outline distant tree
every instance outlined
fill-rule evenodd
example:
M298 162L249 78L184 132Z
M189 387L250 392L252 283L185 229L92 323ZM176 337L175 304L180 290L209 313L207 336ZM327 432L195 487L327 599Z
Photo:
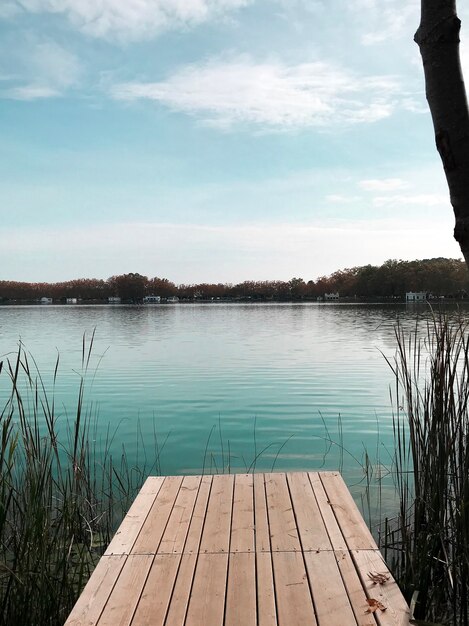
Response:
M117 296L121 297L123 301L134 303L141 302L146 293L148 278L137 273L128 273L130 274L119 275L111 277L108 281L113 292Z
M164 297L168 297L176 295L178 291L176 285L172 282L165 278L155 277L147 282L147 295L154 295Z
M438 295L458 297L469 294L469 272L465 262L458 259L435 258L409 261L391 259L379 266L369 265L343 269L307 282L300 278L293 278L289 281L245 281L239 284L205 283L177 286L166 278L154 278L150 280L137 273L114 276L105 281L100 279L78 279L57 283L33 283L9 281L0 281L0 301L34 301L44 296L63 301L68 297L75 297L85 300L103 300L112 295L117 296L128 302L140 302L145 295L178 296L183 299L203 299L230 298L257 301L273 300L278 301L321 297L326 293L338 291L341 296L371 298L388 298L403 297L406 291L426 291Z
M298 278L294 277L289 282L290 297L293 299L301 299L305 296L307 288L306 284L302 278Z
M420 49L425 75L426 95L433 121L437 149L441 158L446 176L455 217L454 237L458 242L466 262L469 268L469 112L459 53L459 36L461 23L457 15L456 0L421 0L421 22L414 38Z

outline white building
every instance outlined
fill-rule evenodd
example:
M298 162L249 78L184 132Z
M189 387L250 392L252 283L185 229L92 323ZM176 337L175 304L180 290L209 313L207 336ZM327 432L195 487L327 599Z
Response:
M149 295L151 296L145 296L143 299L143 303L146 304L159 304L161 301L161 297L159 296Z
M177 303L179 302L179 298L176 296L171 296L167 298L167 302L170 303Z
M339 292L335 292L337 293L325 293L324 296L324 300L327 301L338 301L339 299Z
M108 303L111 304L120 304L121 302L121 298L119 297L108 297Z
M427 297L427 296L426 292L407 292L406 295L406 301L409 302L421 302L426 301Z
M52 298L46 297L42 297L40 301L42 305L43 304L52 304L53 301Z
M66 304L77 304L77 298L71 297L67 298L66 299Z

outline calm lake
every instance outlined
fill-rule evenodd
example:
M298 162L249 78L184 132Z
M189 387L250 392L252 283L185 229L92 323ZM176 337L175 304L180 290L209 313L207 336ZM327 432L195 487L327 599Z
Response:
M417 317L429 317L429 307L402 305L293 304L248 305L226 304L202 305L183 304L147 306L4 306L0 308L0 351L3 360L17 350L19 340L34 357L48 390L52 395L55 360L61 354L54 401L61 420L74 415L80 380L83 333L89 338L96 329L85 394L89 411L98 416L97 445L102 447L111 436L113 454L119 455L124 444L130 462L152 466L160 449L161 472L175 474L248 469L279 470L331 468L342 466L349 483L361 479L365 448L375 464L387 464L393 444L390 388L394 386L394 377L382 354L392 358L395 352L394 326L399 318L405 327L414 328ZM9 388L5 369L0 376L0 397L4 405Z

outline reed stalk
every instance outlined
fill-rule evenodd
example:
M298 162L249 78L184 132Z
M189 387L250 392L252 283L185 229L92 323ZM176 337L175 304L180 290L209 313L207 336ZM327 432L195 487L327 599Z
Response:
M394 420L395 453L393 470L399 501L398 515L384 523L384 547L394 574L415 612L414 617L429 622L469 626L469 449L469 338L467 321L437 313L427 323L422 337L420 325L408 334L399 324L396 329L397 353L395 361L388 361L396 377Z
M110 441L96 442L94 410L85 401L85 389L94 337L88 343L84 337L80 381L73 418L66 418L58 412L54 396L54 390L59 368L58 358L51 384L43 379L33 358L20 346L17 354L0 362L1 391L10 390L0 412L0 623L10 626L57 626L62 625L129 504L144 478L145 469L130 468L124 452L116 465L109 449Z

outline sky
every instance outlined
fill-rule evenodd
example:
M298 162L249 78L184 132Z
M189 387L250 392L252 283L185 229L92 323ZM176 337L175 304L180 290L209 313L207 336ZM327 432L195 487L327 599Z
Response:
M419 23L420 0L230 0L0 0L0 280L54 281L137 272L183 283L302 278L310 280L343 268L395 259L462 257L452 235L454 220L426 102L420 55L412 37ZM469 7L461 3L463 69L469 74Z

